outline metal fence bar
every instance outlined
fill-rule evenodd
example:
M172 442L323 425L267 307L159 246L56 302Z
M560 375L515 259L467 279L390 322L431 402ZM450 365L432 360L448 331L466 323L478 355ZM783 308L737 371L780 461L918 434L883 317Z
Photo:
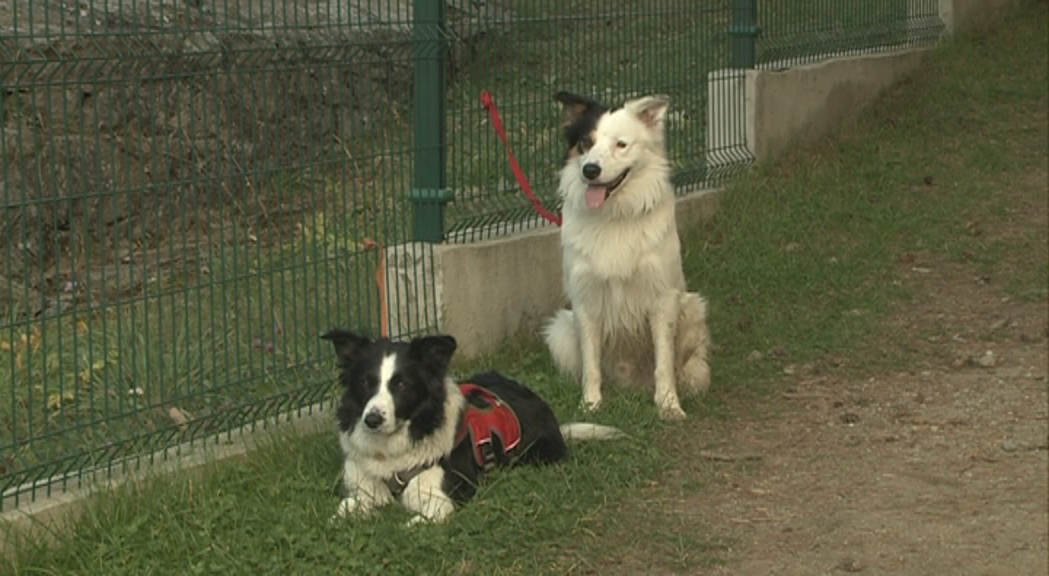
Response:
M415 160L411 199L413 203L413 238L418 241L441 242L444 236L444 208L450 197L446 184L447 180L445 112L446 77L447 67L446 3L429 0L414 0L414 66L414 104Z
M757 25L758 19L758 0L733 0L732 14L730 27L732 58L732 65L737 68L753 68L756 62L756 41L760 34L760 29Z

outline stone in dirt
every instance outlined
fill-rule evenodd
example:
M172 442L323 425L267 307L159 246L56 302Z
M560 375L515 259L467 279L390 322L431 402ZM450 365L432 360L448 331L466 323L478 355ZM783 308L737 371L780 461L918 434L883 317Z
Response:
M977 365L984 368L989 368L993 367L997 365L997 360L996 356L994 352L989 350L982 355L974 360Z

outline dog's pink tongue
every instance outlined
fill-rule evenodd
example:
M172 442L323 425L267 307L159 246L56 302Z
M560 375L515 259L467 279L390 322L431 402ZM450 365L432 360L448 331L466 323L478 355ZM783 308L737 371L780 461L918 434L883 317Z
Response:
M607 190L605 186L596 186L592 185L587 187L585 197L587 206L592 209L600 208L604 203L606 198Z

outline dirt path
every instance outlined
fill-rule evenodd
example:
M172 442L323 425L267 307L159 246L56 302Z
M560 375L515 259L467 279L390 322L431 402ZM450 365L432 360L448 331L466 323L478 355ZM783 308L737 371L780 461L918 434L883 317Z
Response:
M682 524L725 536L727 544L719 555L725 563L702 573L742 575L807 575L847 573L929 575L978 574L1011 576L1049 574L1049 495L1047 347L1049 308L1045 300L1007 296L1008 272L1029 263L1030 255L1005 255L996 279L979 275L978 266L937 261L928 255L901 256L901 277L915 295L890 318L895 344L912 351L917 363L858 380L841 379L819 366L799 367L784 375L780 395L732 408L740 416L728 422L696 422L691 450L707 457L691 470L705 487L679 506ZM986 233L990 237L1031 232L1045 238L1047 174L1033 174L1026 195L1002 198L1013 205L1012 215Z

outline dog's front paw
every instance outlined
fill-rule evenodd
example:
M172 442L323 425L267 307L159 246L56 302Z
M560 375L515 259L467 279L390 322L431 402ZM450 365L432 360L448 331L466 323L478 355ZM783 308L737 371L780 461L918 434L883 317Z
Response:
M594 412L600 409L602 399L600 395L595 398L584 398L581 402L581 407L584 411L589 412Z
M680 421L686 419L687 415L682 409L677 401L662 403L659 406L659 416L661 420L668 421Z
M428 524L432 523L433 521L422 515L417 514L412 517L405 525L405 527L413 527L421 525Z
M354 497L347 497L342 500L332 518L333 521L355 516L359 517L366 516L369 509L365 506Z

